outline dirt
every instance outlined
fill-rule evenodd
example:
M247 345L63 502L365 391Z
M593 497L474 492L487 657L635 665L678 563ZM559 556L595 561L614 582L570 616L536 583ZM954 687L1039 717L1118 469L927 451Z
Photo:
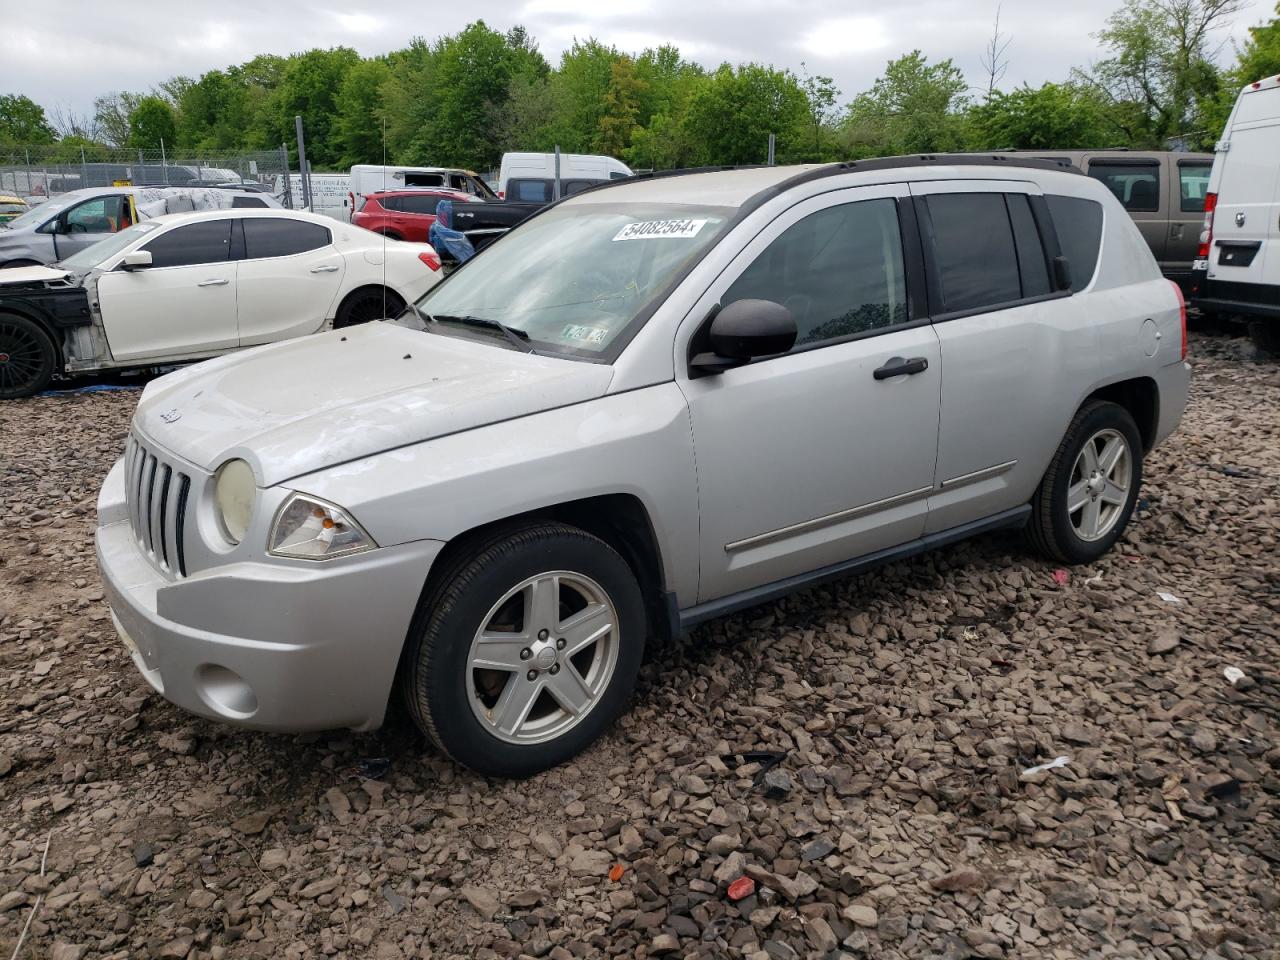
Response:
M92 542L96 488L121 449L137 391L52 394L0 408L0 954L34 958L219 957L753 957L1270 957L1280 948L1280 561L1280 367L1255 361L1246 340L1193 337L1193 394L1180 432L1148 459L1139 515L1121 544L1099 563L1062 572L1030 555L1015 535L991 536L708 624L680 642L650 649L634 709L578 761L521 783L482 780L437 757L399 713L375 735L270 736L191 718L150 691L115 638L97 575Z

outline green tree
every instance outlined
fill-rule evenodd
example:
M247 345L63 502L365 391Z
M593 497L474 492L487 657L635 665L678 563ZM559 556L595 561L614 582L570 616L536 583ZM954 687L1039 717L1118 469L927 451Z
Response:
M590 152L600 135L601 121L613 76L613 65L623 56L615 47L603 45L593 38L584 42L575 40L570 48L562 56L559 68L552 77L552 98L556 111L551 125L553 137L566 152Z
M1280 4L1276 5L1276 15L1267 22L1249 29L1249 38L1238 52L1236 64L1223 75L1217 96L1202 100L1199 107L1196 125L1203 133L1203 143L1207 145L1224 131L1225 124L1243 86L1263 78L1280 75Z
M838 154L833 128L837 113L836 103L839 93L832 78L827 76L811 76L806 73L801 83L809 108L809 124L812 130L812 151L806 143L806 160L817 161L834 159ZM801 68L806 67L802 61Z
M1107 115L1131 146L1162 147L1175 137L1199 144L1212 141L1218 133L1195 128L1200 105L1216 99L1220 88L1220 72L1214 63L1210 34L1242 9L1246 0L1127 0L1108 20L1096 37L1110 55L1086 70L1073 71L1075 80L1089 84L1112 105Z
M162 144L169 146L175 143L176 115L171 103L161 98L153 95L140 98L128 117L129 131L127 145L131 147L155 150L160 149Z
M339 168L347 168L356 163L380 163L384 154L383 121L385 114L383 106L384 88L391 76L391 70L385 62L379 59L361 61L347 72L337 96L338 111L333 129L340 151Z
M46 117L44 109L25 95L17 94L0 95L0 142L11 144L51 144L56 138L56 132Z
M809 109L805 94L793 74L753 63L734 68L725 63L693 92L684 123L695 163L712 165L761 163L767 159L769 133L778 135L777 158L784 163L803 150Z
M347 74L361 60L356 51L346 47L337 47L328 50L314 49L288 58L266 107L268 119L265 133L276 141L289 144L296 162L295 116L302 116L309 163L319 169L336 166L342 153L342 145L334 130L338 114L338 96Z
M116 147L126 146L129 139L129 116L142 98L142 94L124 91L105 94L94 99L95 118L100 135L107 144Z
M871 90L861 94L850 104L841 132L845 147L854 156L881 156L951 151L962 147L964 128L964 112L968 105L965 79L949 58L931 65L919 50L887 63L884 75L875 81Z
M605 95L604 106L594 144L595 149L606 155L618 157L623 156L630 144L637 126L641 99L644 93L644 81L637 76L634 60L625 55L611 63L611 79Z
M1007 93L996 90L981 104L974 106L969 113L971 148L979 150L1020 149L1069 149L1098 148L1106 145L1110 128L1105 119L1105 108L1089 90L1078 85L1046 83L1037 89L1025 85Z

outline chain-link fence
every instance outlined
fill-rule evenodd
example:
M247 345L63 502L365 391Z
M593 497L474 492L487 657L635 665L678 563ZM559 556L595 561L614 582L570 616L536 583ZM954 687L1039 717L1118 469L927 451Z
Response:
M169 153L164 150L114 149L91 145L56 144L26 147L0 147L0 192L38 201L80 188L124 185L213 186L227 184L251 184L278 197L288 207L301 207L296 172L291 178L288 153L284 147L269 151L210 153Z

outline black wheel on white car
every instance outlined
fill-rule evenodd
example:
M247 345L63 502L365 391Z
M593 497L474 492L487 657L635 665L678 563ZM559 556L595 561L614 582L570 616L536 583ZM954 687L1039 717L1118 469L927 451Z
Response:
M347 296L336 311L334 328L339 329L386 318L395 318L405 307L404 300L390 288L380 287L371 287L357 290Z
M30 319L16 314L0 313L0 399L15 399L32 395L46 388L56 371L57 351L52 339L43 327Z
M1074 417L1032 501L1032 513L1027 532L1034 546L1049 559L1068 564L1089 563L1101 557L1123 534L1131 516L1141 484L1143 447L1140 434L1131 414L1117 403L1092 401L1084 404Z
M607 543L581 529L557 523L543 522L497 532L454 559L424 598L412 626L400 678L401 693L418 727L452 759L484 775L525 778L568 760L597 739L618 716L631 696L644 649L645 618L639 585L628 563Z

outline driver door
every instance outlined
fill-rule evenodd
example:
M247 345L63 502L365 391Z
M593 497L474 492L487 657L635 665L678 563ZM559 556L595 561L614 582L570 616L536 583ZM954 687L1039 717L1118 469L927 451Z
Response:
M88 199L70 208L58 219L55 237L56 254L59 260L78 252L132 224L128 195L115 194Z
M937 450L941 377L939 344L915 285L909 297L907 278L918 261L913 219L899 209L909 190L905 184L841 190L805 200L774 220L738 255L686 319L677 353L678 381L688 400L698 475L700 524L700 604L760 588L920 538L924 530ZM798 337L792 350L709 376L688 372L686 347L693 328L701 330L715 305L760 298L787 306L796 322Z
M118 268L104 273L98 281L98 298L111 354L117 360L144 360L181 359L210 355L238 346L237 263L232 250L232 219L195 221L160 233L136 249L152 253L153 266L129 271Z

